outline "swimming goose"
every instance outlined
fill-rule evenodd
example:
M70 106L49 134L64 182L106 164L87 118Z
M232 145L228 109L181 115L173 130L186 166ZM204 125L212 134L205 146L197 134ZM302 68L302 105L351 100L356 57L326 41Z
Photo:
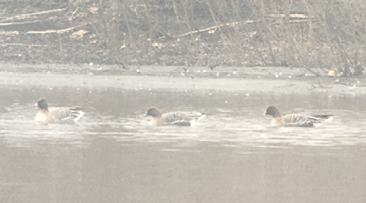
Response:
M186 112L170 112L162 114L158 108L154 107L151 107L147 112L145 116L152 116L152 119L150 123L151 126L172 125L187 126L191 126L194 122L202 119L205 117L205 113L198 113L194 112L190 113Z
M273 117L271 122L271 126L274 127L283 127L281 126L288 127L315 127L315 123L329 122L333 119L332 115L310 115L290 114L283 116L282 117L278 109L274 106L269 106L266 111L264 115L270 115Z
M48 103L47 102L44 98L40 98L35 105L36 106L40 108L35 118L35 122L38 124L59 123L70 123L70 122L74 123L78 121L84 114L85 113L80 110L83 108L77 107L48 107Z

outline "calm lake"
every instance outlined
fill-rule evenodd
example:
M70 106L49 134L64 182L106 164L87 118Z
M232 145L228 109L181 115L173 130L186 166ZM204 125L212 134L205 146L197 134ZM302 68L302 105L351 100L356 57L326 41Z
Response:
M366 202L366 111L365 107L366 95L345 95L323 92L299 94L273 93L266 92L250 93L243 91L223 91L191 89L175 91L171 89L145 89L56 87L52 88L36 87L11 86L1 87L0 96L0 202L48 203L111 202L156 202L163 203L208 202L212 203L247 202L261 202L301 203L318 202L325 203ZM33 105L40 96L47 98L50 106L85 106L85 114L76 125L56 125L40 126L33 123L37 110ZM274 129L269 127L270 118L262 115L268 105L277 105L282 113L333 114L335 120L316 128L284 128ZM205 112L208 116L191 127L148 127L149 118L143 116L150 106L157 106L164 112L177 110Z

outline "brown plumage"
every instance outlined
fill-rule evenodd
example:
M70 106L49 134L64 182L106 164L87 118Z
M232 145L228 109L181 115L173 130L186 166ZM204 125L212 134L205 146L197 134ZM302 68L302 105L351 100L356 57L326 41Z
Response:
M290 114L283 116L282 117L278 109L274 106L269 106L266 111L264 115L270 115L273 117L271 121L271 126L274 127L315 127L315 123L319 123L331 121L333 119L332 115L308 115L294 114Z
M78 121L84 114L85 113L80 110L83 108L77 107L48 107L48 103L47 102L44 98L40 98L35 105L35 106L39 107L39 110L35 118L35 122L38 124L59 123L70 123L70 122L74 123Z
M170 112L162 114L158 108L154 107L152 107L147 111L146 116L152 116L152 119L150 123L151 126L172 125L187 126L191 126L194 121L200 120L204 118L205 114L204 113L200 113L176 112Z

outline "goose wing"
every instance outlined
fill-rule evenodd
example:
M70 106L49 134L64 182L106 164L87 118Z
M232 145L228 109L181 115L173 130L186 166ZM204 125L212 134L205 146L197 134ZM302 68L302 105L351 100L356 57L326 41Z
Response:
M171 112L163 114L160 120L163 124L170 124L181 125L185 122L188 122L185 119L185 113L181 112Z
M77 107L70 107L72 108L64 107L51 107L53 108L49 108L49 118L50 122L54 122L56 123L64 121L71 119L75 122L77 122L84 114L85 113L81 111L81 108Z
M171 113L166 113L162 115L161 119L160 119L163 124L174 125L187 126L191 126L193 122L203 119L205 117L205 113L193 112L169 112Z
M291 127L313 127L313 124L316 123L320 122L319 118L314 117L305 115L295 114L290 114L283 117L283 118L285 122L285 125Z
M76 122L84 115L84 113L82 110L84 109L81 107L70 107L69 109L71 113L71 116L75 123Z

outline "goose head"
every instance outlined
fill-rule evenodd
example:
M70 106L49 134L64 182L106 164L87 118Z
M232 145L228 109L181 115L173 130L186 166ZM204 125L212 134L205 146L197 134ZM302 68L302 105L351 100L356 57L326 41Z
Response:
M160 117L161 117L162 114L161 113L159 109L155 107L151 107L147 112L145 116Z
M47 99L41 98L40 98L35 105L36 106L43 110L48 110L48 104L46 100Z

